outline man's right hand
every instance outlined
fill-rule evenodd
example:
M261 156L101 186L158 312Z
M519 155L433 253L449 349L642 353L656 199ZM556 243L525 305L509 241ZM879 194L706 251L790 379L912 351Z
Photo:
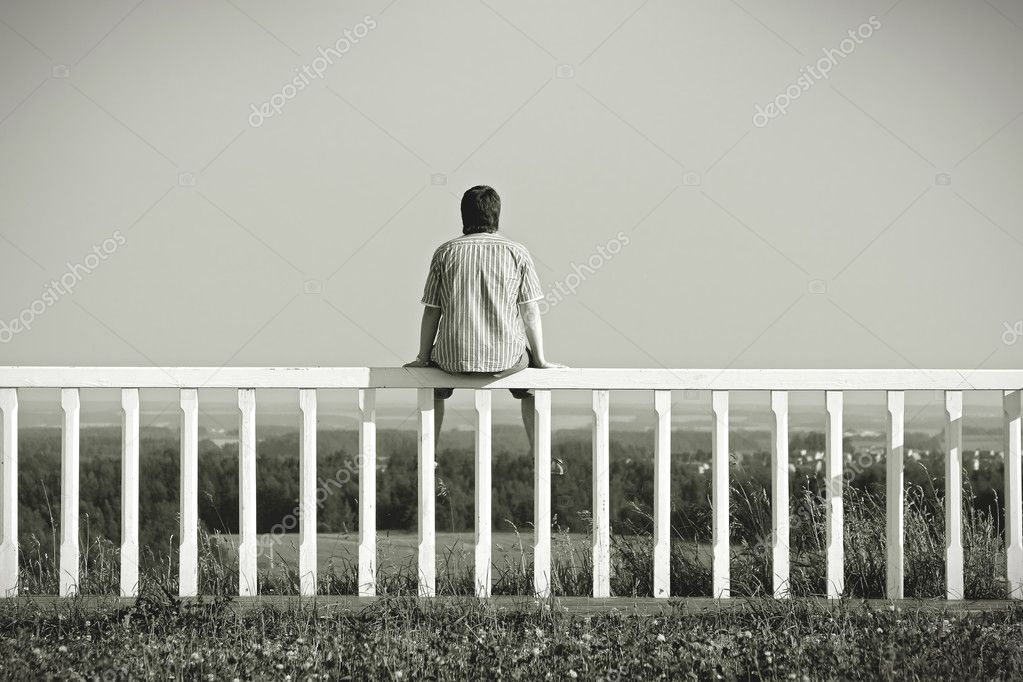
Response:
M537 361L534 368L545 369L559 369L568 368L568 366L562 364L551 362L545 360L543 361Z

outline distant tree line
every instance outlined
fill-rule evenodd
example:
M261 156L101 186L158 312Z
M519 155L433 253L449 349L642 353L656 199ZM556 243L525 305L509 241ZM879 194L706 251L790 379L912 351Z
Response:
M23 429L20 435L19 478L19 535L23 548L39 542L45 552L56 551L60 508L60 434L58 429ZM141 439L140 540L157 552L177 545L179 500L179 462L177 434L164 428L146 429ZM83 540L99 535L117 541L120 536L120 429L88 428L82 430L80 485ZM318 435L318 531L323 532L355 532L358 526L358 496L357 435L352 431L321 431ZM377 524L379 530L412 531L417 527L417 450L414 432L381 429L378 435ZM611 521L621 531L649 532L652 526L653 464L649 433L611 439ZM263 534L278 526L294 531L299 489L298 433L287 432L263 438L257 446L257 530ZM586 532L591 504L591 448L588 432L557 432L551 454L558 460L552 485L552 516L559 528ZM199 445L199 520L208 532L238 532L238 452L236 443L217 444L206 438ZM443 531L471 531L474 515L474 456L469 438L451 438L452 444L437 455L437 527ZM699 466L711 460L707 450L673 454L671 472L672 526L683 537L705 540L710 537L710 473ZM533 515L533 460L513 448L494 451L492 520L494 529L530 529ZM976 506L1001 518L1002 468L1000 462L968 473ZM769 455L760 452L731 465L729 478L734 487L770 490ZM941 496L944 463L937 448L918 462L906 459L906 482L936 487ZM884 461L858 466L849 484L884 497ZM790 476L794 501L802 488L818 494L824 485L822 473L809 466ZM791 452L824 450L822 433L792 433Z

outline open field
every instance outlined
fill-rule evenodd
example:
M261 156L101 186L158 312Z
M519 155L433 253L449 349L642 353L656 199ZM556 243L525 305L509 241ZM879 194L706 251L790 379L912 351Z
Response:
M299 535L294 533L280 535L262 534L257 536L259 551L257 561L260 572L298 566ZM417 561L417 534L407 532L384 531L377 534L377 553L380 570L386 572ZM317 557L318 573L328 572L333 567L357 561L359 537L357 533L322 533L317 536ZM492 561L495 566L531 566L533 535L531 529L524 533L504 532L492 532ZM475 537L473 533L437 532L436 537L438 563L447 569L473 568ZM552 543L553 554L564 558L579 557L591 550L591 536L578 533L555 534ZM222 547L226 555L233 561L240 536L232 534L219 534L210 536L211 544ZM711 559L711 548L709 544L684 543L696 549L709 568ZM652 543L652 537L629 536L629 540L639 543Z

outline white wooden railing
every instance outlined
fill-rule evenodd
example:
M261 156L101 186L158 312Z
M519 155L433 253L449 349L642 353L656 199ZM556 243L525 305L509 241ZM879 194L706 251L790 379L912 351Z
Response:
M0 367L0 410L3 427L0 479L0 596L15 596L18 590L17 489L18 388L60 388L63 413L59 595L76 595L79 579L79 388L120 387L123 413L120 595L136 596L138 587L139 388L176 388L181 392L179 586L182 597L198 594L198 388L238 388L240 416L239 443L240 531L239 594L256 595L256 546L255 389L297 389L300 412L300 593L311 597L317 590L316 504L316 455L317 389L359 389L359 596L374 596L377 567L375 541L376 389L418 388L418 563L420 596L436 594L433 387L476 388L475 581L478 596L491 595L491 389L535 388L534 588L538 597L551 596L551 389L591 390L593 398L593 596L610 596L609 390L652 390L655 421L653 596L669 597L671 390L710 390L712 418L712 596L729 598L729 390L770 390L772 478L772 547L774 596L787 597L789 572L788 443L788 391L824 391L826 448L827 597L836 598L843 593L843 391L886 391L887 399L887 597L903 598L903 435L905 390L945 391L945 472L962 472L962 390L1002 391L1004 412L1006 572L1010 597L1023 599L1023 510L1021 474L1022 370L788 370L530 369L496 381L452 376L433 369L373 368L256 368ZM947 598L960 600L964 595L961 474L945 476Z

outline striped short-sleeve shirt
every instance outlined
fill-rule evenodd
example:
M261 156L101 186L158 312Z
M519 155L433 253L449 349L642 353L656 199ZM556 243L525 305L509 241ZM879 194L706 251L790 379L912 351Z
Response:
M514 366L524 353L526 341L518 304L543 299L543 293L530 254L524 246L494 233L477 233L456 238L441 245L433 255L422 301L425 305L441 308L441 318L431 360L447 372L499 372Z

